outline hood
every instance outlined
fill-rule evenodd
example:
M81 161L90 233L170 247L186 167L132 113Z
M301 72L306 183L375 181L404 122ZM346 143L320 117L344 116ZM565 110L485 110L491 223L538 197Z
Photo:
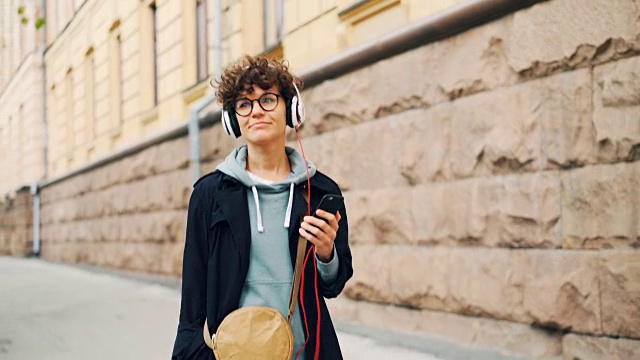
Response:
M276 192L281 192L289 190L289 196L285 220L284 227L288 229L290 222L290 217L293 200L295 185L299 184L307 180L307 173L304 158L293 148L289 147L285 147L285 151L289 159L291 168L291 172L287 179L277 182L267 183L247 172L246 165L248 150L247 146L243 145L233 150L227 157L223 163L217 166L218 170L237 180L252 190L257 218L257 227L259 232L264 232L259 196L258 191L271 193ZM310 177L314 176L316 172L316 167L312 162L308 161L309 173Z
M285 186L288 187L290 183L297 184L304 182L307 178L307 174L303 157L293 148L289 147L285 147L285 151L289 159L292 172L286 180L267 185L251 177L246 170L246 164L248 152L247 146L243 145L233 150L227 157L222 164L217 166L218 170L232 177L248 187L269 188ZM313 177L316 171L315 165L310 161L308 161L310 176Z

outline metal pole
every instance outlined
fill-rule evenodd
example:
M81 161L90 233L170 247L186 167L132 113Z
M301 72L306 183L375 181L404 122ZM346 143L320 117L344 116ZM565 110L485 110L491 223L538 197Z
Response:
M188 129L190 148L191 178L194 183L201 177L200 132L199 115L203 109L212 103L216 100L215 95L211 95L199 101L191 110L188 125ZM214 1L214 35L215 61L213 77L216 79L220 76L222 65L222 35L221 33L222 5L220 0Z
M42 172L41 179L46 179L48 176L48 128L47 117L46 78L47 74L46 71L45 54L47 47L47 31L48 25L45 24L42 28L42 36L40 56L42 74L41 85L41 131L42 153ZM40 189L37 182L31 185L30 190L32 197L33 212L32 227L32 256L40 256L41 248L41 206ZM41 0L41 5L42 17L46 18L47 5L47 0Z
M40 200L40 194L39 187L37 183L33 183L30 188L30 192L32 196L33 200L33 222L32 227L33 231L32 242L32 256L39 256L40 254L41 243L40 228L40 217L41 213Z

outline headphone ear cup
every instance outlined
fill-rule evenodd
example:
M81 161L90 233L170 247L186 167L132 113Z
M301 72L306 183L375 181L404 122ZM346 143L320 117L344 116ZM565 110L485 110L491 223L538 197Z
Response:
M230 113L229 111L222 111L222 120L223 126L227 135L237 138L241 137L241 133L237 119L234 113Z
M221 122L224 130L227 135L230 136L232 135L229 128L228 114L226 110L225 112L224 109L221 114Z
M304 111L304 107L300 93L300 92L294 81L292 84L296 92L296 96L293 96L292 99L291 104L292 122L290 126L297 129L301 125L303 124L305 115ZM295 117L295 120L292 119Z
M296 100L296 113L297 125L299 126L303 124L305 116L305 111L303 103L301 97L297 97Z
M297 105L297 97L293 96L287 105L287 112L286 117L287 125L292 128L295 128L295 124L297 121L297 115L296 111Z

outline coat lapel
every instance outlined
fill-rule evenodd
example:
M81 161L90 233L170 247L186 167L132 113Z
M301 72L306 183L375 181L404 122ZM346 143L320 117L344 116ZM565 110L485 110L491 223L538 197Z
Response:
M221 191L217 192L216 200L229 224L233 238L240 252L240 257L242 264L242 268L248 268L249 257L250 253L250 240L251 236L249 224L249 214L246 193L246 189L242 186L233 186L235 187L225 189Z

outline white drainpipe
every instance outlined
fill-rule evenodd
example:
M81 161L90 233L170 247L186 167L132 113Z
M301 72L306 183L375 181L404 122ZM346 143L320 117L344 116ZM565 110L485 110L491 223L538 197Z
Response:
M33 202L33 223L32 227L33 232L32 239L33 239L31 256L40 256L40 249L41 245L40 236L40 193L38 183L33 183L30 188L30 192L32 196Z
M48 175L48 133L46 91L46 64L44 58L47 47L47 31L48 25L46 24L41 28L42 34L41 55L40 59L42 72L41 87L41 94L42 114L41 125L42 157L43 165L42 179L47 179ZM41 209L40 188L38 182L31 184L30 191L33 199L32 240L32 256L40 256L41 246ZM41 5L42 17L46 17L47 9L47 0L41 0Z

